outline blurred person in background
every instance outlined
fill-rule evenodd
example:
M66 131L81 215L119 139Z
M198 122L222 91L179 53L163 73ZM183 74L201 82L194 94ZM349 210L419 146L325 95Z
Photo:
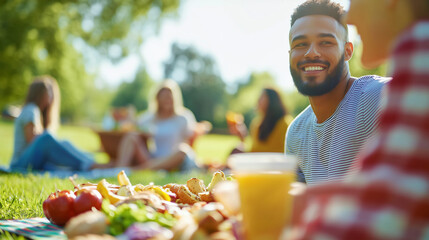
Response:
M379 105L385 83L389 79L376 76L365 76L358 78L352 77L349 70L348 61L353 55L353 44L348 41L348 32L347 25L342 23L341 19L345 13L342 6L329 0L309 0L298 6L291 18L291 29L289 33L290 47L290 71L298 91L309 98L310 105L297 116L291 124L287 133L285 151L287 155L295 155L298 160L298 168L297 173L298 181L309 184L318 184L323 182L343 179L349 171L356 170L356 157L359 151L373 134L378 122L380 111Z
M29 87L25 103L19 116L16 118L14 126L14 147L13 156L10 165L10 170L24 172L28 170L46 171L65 170L84 171L104 166L95 163L93 157L88 154L81 151L75 147L68 141L58 141L54 135L59 125L60 95L58 85L55 79L49 76L41 76L35 78Z
M325 184L309 188L299 201L306 205L305 209L295 209L301 217L288 239L314 239L322 237L326 239L429 239L429 32L429 0L393 0L385 1L363 0L351 0L346 23L355 25L363 42L362 64L367 67L376 67L390 58L390 72L393 77L387 88L387 99L384 104L379 127L372 142L365 147L357 159L360 164L360 171L340 183Z
M257 105L258 116L251 121L250 130L251 143L250 152L284 152L285 136L286 132L289 125L293 119L288 113L279 93L275 88L264 88L261 93ZM228 120L230 117L227 116L227 121L230 133L239 137L241 141L240 145L231 152L236 153L245 152L244 142L248 132L246 125L243 123L242 119L235 121Z
M195 154L189 144L196 135L197 129L197 123L194 114L183 106L181 90L177 83L172 80L165 80L155 89L153 99L150 100L149 110L142 115L138 121L138 128L143 132L148 133L153 141L154 149L149 149L146 143L142 142L137 133L129 133L121 140L117 162L117 166L130 166L136 169L149 169L180 170L185 171L198 168L195 159Z

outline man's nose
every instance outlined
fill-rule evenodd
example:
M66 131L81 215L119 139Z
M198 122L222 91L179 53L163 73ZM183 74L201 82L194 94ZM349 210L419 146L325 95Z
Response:
M306 53L305 52L305 57L310 58L319 58L320 56L320 54L318 50L316 45L315 44L311 44L308 49Z

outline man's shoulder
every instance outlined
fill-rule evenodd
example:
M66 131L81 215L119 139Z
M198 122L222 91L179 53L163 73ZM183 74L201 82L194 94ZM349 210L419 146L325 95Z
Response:
M361 89L363 93L368 92L381 92L384 87L386 84L388 82L392 79L388 77L383 77L375 75L366 75L356 79L356 81L361 87Z
M295 129L299 129L306 125L311 121L311 117L313 113L311 106L312 105L309 105L297 116L293 120L290 124L289 129L291 131Z

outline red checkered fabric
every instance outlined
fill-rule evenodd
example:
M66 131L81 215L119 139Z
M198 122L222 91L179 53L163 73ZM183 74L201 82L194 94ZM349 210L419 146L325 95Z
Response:
M302 198L305 203L305 207L296 225L290 234L292 239L349 239L353 240L372 239L387 240L398 239L429 239L429 21L421 21L405 32L397 42L393 55L393 79L388 85L388 97L383 103L383 111L379 129L373 142L368 145L359 157L361 164L361 171L348 178L343 182L310 187Z

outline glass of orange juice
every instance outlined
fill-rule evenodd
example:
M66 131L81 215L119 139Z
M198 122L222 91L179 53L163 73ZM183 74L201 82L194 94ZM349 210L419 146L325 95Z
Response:
M291 188L291 183L295 181L296 160L291 156L286 156L281 153L241 153L231 155L228 162L238 183L241 207L241 212L243 216L243 224L246 239L251 240L255 239L274 240L279 239L283 231L290 223L292 212L292 201L293 197L288 193Z
M239 113L231 112L233 111L228 111L226 114L226 120L229 126L230 125L235 125L243 123L244 119L243 115Z

